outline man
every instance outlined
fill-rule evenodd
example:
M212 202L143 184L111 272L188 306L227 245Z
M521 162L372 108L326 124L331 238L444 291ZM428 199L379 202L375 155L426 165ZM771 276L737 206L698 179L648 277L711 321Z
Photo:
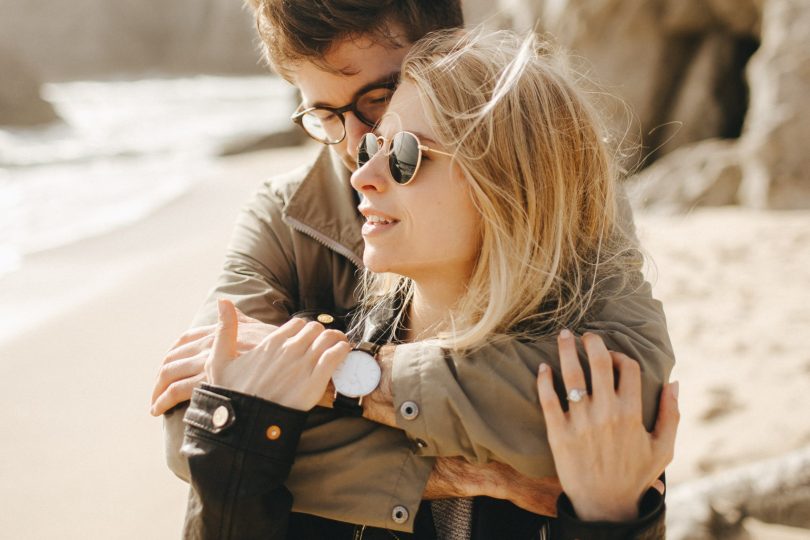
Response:
M429 31L463 24L458 0L410 0L382 2L366 0L319 1L266 0L254 6L270 65L299 88L304 101L293 118L313 137L328 145L312 165L266 183L240 215L217 287L199 313L193 326L167 355L155 392L155 415L190 397L192 388L203 379L200 368L213 339L217 297L230 297L245 314L240 327L240 348L251 348L268 332L268 324L279 325L301 310L321 310L324 325L356 303L354 292L363 249L356 195L348 181L358 141L380 117L397 79L399 67L411 44ZM535 389L536 368L543 361L559 368L555 337L544 340L500 342L462 356L422 342L386 347L377 356L383 372L379 386L362 401L362 418L338 417L330 410L314 411L299 446L297 459L287 485L295 497L293 510L339 520L410 531L421 499L488 495L540 512L552 513L556 490L553 482L523 479L553 476L554 469ZM654 421L658 393L674 363L661 305L651 298L649 285L634 275L621 301L596 305L581 329L600 334L609 347L641 361L645 422L649 429ZM166 414L167 457L173 472L188 479L187 465L178 452L183 430L181 406ZM321 404L331 405L331 394Z

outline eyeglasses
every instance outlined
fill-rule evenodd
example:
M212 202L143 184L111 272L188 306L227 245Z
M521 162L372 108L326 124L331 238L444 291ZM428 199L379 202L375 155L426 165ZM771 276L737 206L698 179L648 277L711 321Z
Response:
M352 102L342 107L335 108L322 106L308 108L296 111L291 117L292 121L302 127L309 136L318 141L325 144L336 144L342 141L346 134L344 113L351 111L361 122L370 127L374 126L384 114L397 85L397 82L387 82L369 87L356 96Z
M422 160L422 152L431 152L453 158L453 154L433 149L421 144L417 136L407 131L402 131L395 134L390 141L390 149L385 150L389 142L386 138L369 133L365 134L358 145L357 164L359 168L369 162L373 156L382 150L388 157L388 167L393 180L402 186L411 182L417 173Z

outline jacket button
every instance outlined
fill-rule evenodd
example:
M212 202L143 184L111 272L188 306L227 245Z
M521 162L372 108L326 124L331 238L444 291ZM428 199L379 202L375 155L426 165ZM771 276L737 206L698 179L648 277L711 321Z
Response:
M404 506L398 505L392 509L392 519L395 523L399 524L403 524L407 521L409 517L409 512Z
M216 408L212 416L212 423L216 428L220 428L224 426L227 422L229 418L229 413L226 407L222 405Z
M277 440L281 435L282 431L280 427L276 425L270 425L266 430L266 435L267 439L272 440Z
M317 316L316 319L318 322L326 325L330 324L334 322L334 318L331 314L322 313Z
M404 419L408 420L412 420L416 418L419 414L419 407L415 402L411 401L406 401L401 404L400 409L400 413Z

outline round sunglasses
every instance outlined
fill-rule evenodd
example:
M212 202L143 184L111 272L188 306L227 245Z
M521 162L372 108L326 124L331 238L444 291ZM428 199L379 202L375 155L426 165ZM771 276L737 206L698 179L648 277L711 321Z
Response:
M376 154L382 150L388 157L388 166L391 176L395 182L401 185L405 185L411 182L418 172L422 159L422 152L431 152L453 158L453 154L434 149L421 144L417 136L407 131L402 131L397 133L389 140L384 137L369 133L365 134L360 141L358 146L357 161L358 168L362 167ZM390 148L386 149L389 144Z

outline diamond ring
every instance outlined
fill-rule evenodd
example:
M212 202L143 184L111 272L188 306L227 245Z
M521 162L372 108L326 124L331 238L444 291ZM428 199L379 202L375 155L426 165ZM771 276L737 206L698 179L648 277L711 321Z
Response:
M582 401L583 397L587 396L587 391L582 389L574 388L568 392L567 397L568 401L573 402L577 402Z

